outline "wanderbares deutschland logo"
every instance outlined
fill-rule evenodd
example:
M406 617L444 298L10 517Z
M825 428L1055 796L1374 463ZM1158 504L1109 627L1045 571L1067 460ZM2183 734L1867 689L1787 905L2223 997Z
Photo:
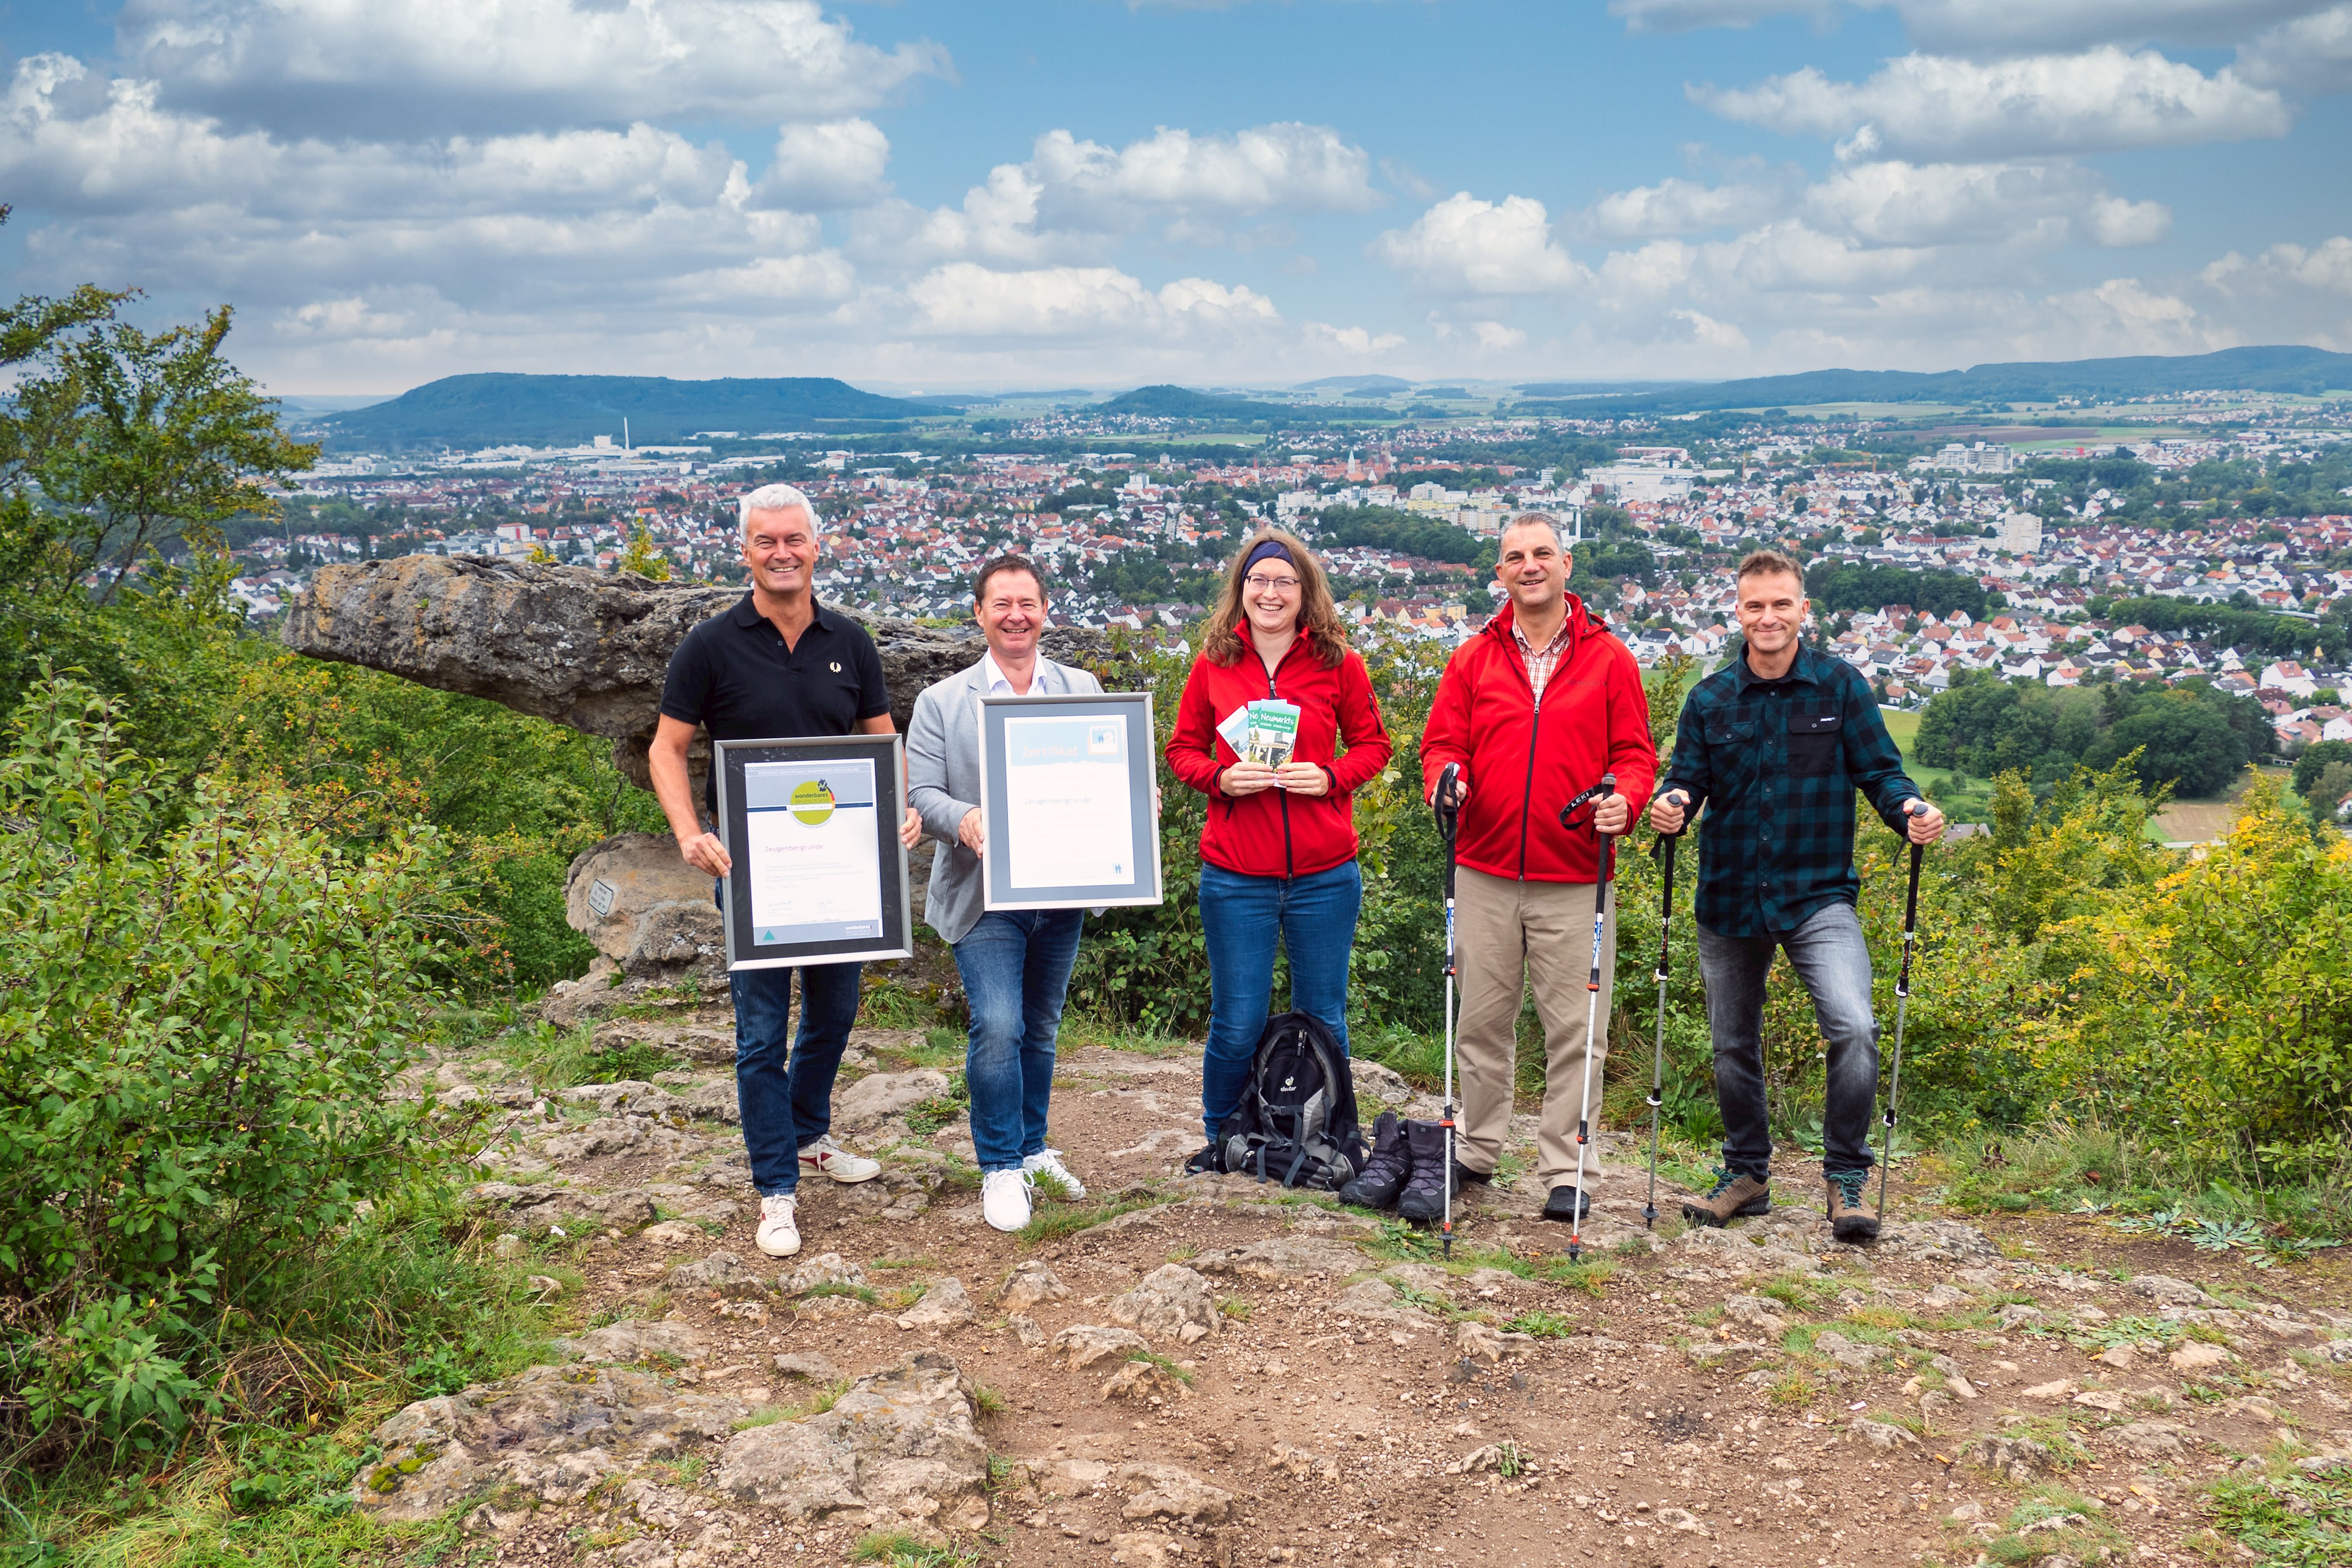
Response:
M813 827L821 825L829 820L835 810L835 798L828 784L819 779L802 782L794 787L790 799L790 809L794 819L803 824Z

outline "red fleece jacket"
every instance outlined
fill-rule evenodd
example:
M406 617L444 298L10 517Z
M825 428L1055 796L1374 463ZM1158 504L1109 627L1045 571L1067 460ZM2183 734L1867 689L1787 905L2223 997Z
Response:
M1231 665L1221 665L1202 655L1192 664L1165 757L1180 780L1211 797L1200 850L1205 861L1241 874L1298 877L1330 869L1355 857L1359 846L1352 816L1352 791L1379 775L1393 753L1365 664L1352 650L1336 665L1324 665L1304 636L1296 641L1270 676L1254 650ZM1321 764L1331 779L1328 792L1317 798L1275 789L1234 798L1223 795L1216 780L1239 757L1216 733L1217 725L1249 700L1286 700L1301 709L1294 759Z
M1648 802L1657 766L1640 670L1630 651L1571 595L1567 596L1570 642L1560 653L1538 706L1513 625L1514 606L1508 605L1454 653L1440 680L1420 747L1426 797L1449 762L1460 765L1470 789L1456 832L1458 863L1494 875L1530 881L1593 883L1599 872L1594 835L1588 829L1563 830L1557 817L1560 807L1612 772L1638 813Z

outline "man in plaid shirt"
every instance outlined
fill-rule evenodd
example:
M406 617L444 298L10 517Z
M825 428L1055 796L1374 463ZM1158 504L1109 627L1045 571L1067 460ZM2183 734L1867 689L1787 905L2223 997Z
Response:
M1800 567L1780 551L1757 550L1738 566L1737 616L1746 644L1743 657L1696 685L1684 705L1673 756L1648 815L1658 832L1680 833L1692 810L1707 806L1701 826L1702 864L1695 909L1725 1135L1724 1161L1712 1193L1682 1206L1689 1221L1719 1226L1737 1215L1769 1212L1769 1137L1759 1034L1766 980L1777 949L1784 951L1811 994L1828 1052L1823 1127L1828 1208L1838 1240L1870 1240L1879 1228L1860 1199L1873 1160L1867 1137L1879 1072L1869 956L1855 906L1860 883L1852 862L1857 788L1890 828L1922 844L1941 837L1945 819L1908 779L1867 684L1851 666L1800 642L1808 610Z

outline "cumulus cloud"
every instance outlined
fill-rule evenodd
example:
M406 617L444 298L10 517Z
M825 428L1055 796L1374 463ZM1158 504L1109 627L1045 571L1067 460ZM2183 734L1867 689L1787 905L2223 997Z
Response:
M1230 287L1204 278L1182 278L1154 291L1124 271L1109 267L1054 267L1003 272L963 261L938 267L911 284L907 292L919 312L918 329L958 337L1120 340L1142 335L1159 339L1201 335L1229 336L1237 329L1267 327L1279 319L1270 300L1244 287Z
M2337 4L2265 31L2239 50L2238 69L2247 80L2312 94L2330 94L2352 91L2352 3Z
M1677 32L1713 26L1743 27L1777 16L1803 16L1822 21L1845 9L1895 11L1911 39L1934 52L1980 57L2163 40L2200 45L2239 43L2263 26L2319 10L2328 0L1612 0L1611 13L1624 17L1631 31Z
M1372 254L1437 292L1467 295L1551 294L1573 288L1590 277L1555 240L1544 204L1535 199L1513 194L1495 204L1461 191L1432 206L1408 228L1384 232L1372 243Z
M770 166L753 193L761 204L816 212L869 205L887 192L884 177L889 155L888 139L877 126L861 117L812 124L788 124L782 127Z
M1694 88L1694 99L1725 117L1787 133L1845 139L1840 151L1849 156L1926 154L1936 157L2010 157L2112 151L2285 135L2292 120L2278 92L2240 80L2229 68L2210 76L2152 52L2130 54L2111 47L2073 56L2043 56L1982 63L1914 54L1890 61L1865 82L1835 82L1812 67L1748 89Z
M846 22L826 17L816 0L629 0L625 5L574 4L572 0L405 0L391 5L354 0L130 0L117 22L119 47L140 76L169 84L171 103L241 126L261 125L288 133L409 139L459 131L478 133L550 124L610 125L676 116L742 124L840 118L878 105L915 78L950 72L945 50L925 40L883 48L860 41Z
M1811 222L1874 244L1948 246L2000 243L2032 235L2053 242L2073 236L2105 247L2145 244L2163 238L2170 221L2169 209L2156 202L2134 203L2107 193L2104 176L2081 165L2062 162L1915 165L1897 160L1843 167L1806 192L1801 204Z
M1117 150L1057 129L1037 139L1028 167L1046 194L1050 220L1079 224L1121 220L1135 209L1244 215L1275 210L1360 212L1381 205L1381 196L1369 184L1370 158L1329 127L1279 121L1224 136L1197 136L1181 128L1164 128Z
M1632 239L1689 234L1753 224L1777 213L1786 201L1779 189L1751 184L1708 185L1671 177L1655 184L1612 193L1601 198L1581 215L1581 228L1608 239Z

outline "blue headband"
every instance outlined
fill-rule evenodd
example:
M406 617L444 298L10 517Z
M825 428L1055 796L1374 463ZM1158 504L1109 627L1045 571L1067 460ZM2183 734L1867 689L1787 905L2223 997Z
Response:
M1278 558L1297 568L1297 563L1286 547L1277 539L1265 539L1251 550L1243 566L1244 576L1261 559Z

